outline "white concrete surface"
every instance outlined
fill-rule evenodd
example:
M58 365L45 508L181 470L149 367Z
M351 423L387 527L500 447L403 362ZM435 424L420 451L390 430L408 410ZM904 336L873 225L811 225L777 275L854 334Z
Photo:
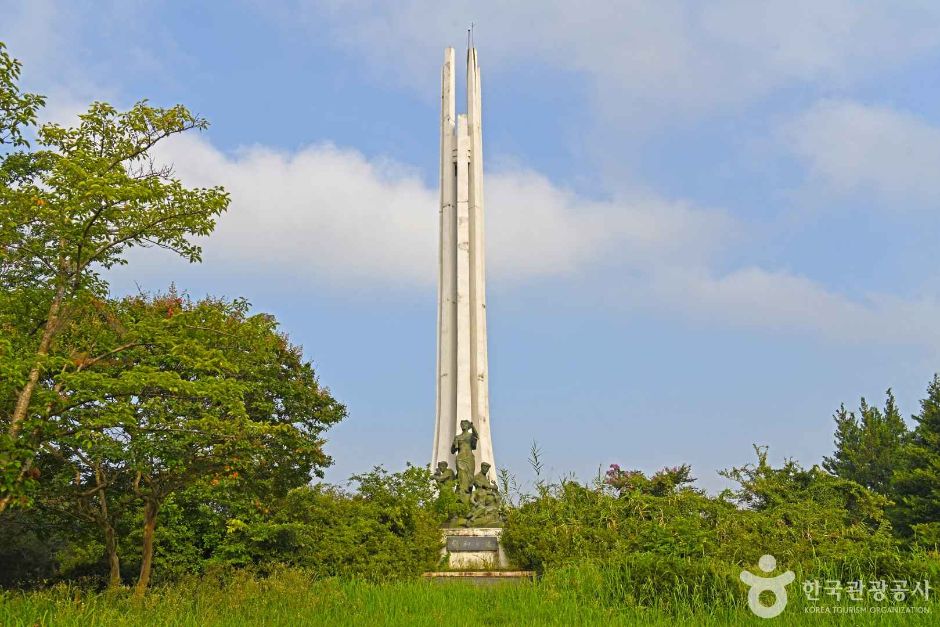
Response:
M494 480L496 471L489 421L485 270L485 253L481 97L480 73L475 48L467 51L467 114L456 115L455 98L454 49L447 48L442 73L439 279L438 308L437 404L432 467L443 460L455 469L455 456L449 451L462 419L471 420L479 434L476 456L477 470L483 461L491 465L490 478Z

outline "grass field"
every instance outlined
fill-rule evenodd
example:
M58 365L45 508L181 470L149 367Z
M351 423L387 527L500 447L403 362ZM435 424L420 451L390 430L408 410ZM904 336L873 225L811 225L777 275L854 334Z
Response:
M193 579L154 589L144 600L134 600L125 590L114 593L87 592L77 587L59 586L40 591L0 593L0 626L44 626L199 625L431 625L672 625L936 625L940 604L933 603L923 608L930 613L877 614L806 614L798 594L780 617L767 621L752 616L744 605L710 610L691 601L671 604L670 609L612 607L550 582L477 586L463 582L434 583L420 580L385 584L332 580L312 581L301 572L286 570L260 581L244 574L220 578Z

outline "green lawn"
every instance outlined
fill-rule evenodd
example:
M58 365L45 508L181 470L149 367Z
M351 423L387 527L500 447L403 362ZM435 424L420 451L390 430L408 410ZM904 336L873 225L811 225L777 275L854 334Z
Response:
M42 591L0 593L0 625L100 626L141 625L429 625L515 625L749 625L934 625L940 612L940 604L931 603L928 614L861 615L805 614L798 595L780 617L767 621L752 616L745 607L714 610L684 606L672 611L624 607L603 607L599 603L546 583L502 584L478 586L464 582L442 582L414 581L384 584L331 580L311 581L299 571L285 571L261 581L242 575L228 578L224 585L212 578L196 579L154 589L144 600L133 600L125 590L117 593L89 593L75 587L60 586Z

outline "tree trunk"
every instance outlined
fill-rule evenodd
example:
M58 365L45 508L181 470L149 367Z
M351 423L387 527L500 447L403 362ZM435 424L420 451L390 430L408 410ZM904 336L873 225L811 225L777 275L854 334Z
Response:
M11 417L8 432L11 442L15 444L27 415L32 396L38 383L43 359L47 356L50 346L58 325L61 306L65 293L65 286L63 281L59 286L49 308L46 321L37 351L35 360L31 368L25 385L18 395L14 411ZM21 482L25 474L26 467L22 467L9 491L0 498L0 513L4 512L13 499L13 487Z
M112 525L107 524L105 530L105 537L109 568L109 573L108 588L115 589L121 586L121 581L120 562L118 552L116 532Z
M106 494L106 490L102 487L98 493L101 526L104 532L105 540L105 544L109 566L109 573L108 588L119 588L121 584L120 562L119 560L116 531L111 521ZM99 466L96 470L96 477L99 485L102 485L104 478Z
M153 539L157 521L158 505L156 501L152 499L148 499L145 504L144 515L142 558L140 573L138 581L135 588L135 596L142 597L148 586L151 574L153 551Z
M57 329L61 305L64 298L65 288L64 283L58 287L55 295L50 305L46 321L34 363L30 370L26 384L18 395L16 405L12 415L8 433L12 440L16 439L22 427L22 423L26 417L32 396L38 383L43 358L47 356L50 345Z

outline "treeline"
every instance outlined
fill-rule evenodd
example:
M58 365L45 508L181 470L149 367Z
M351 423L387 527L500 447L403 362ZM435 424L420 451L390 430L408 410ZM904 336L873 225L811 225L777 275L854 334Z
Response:
M537 482L535 495L521 495L519 506L510 510L503 538L507 553L522 567L536 569L568 582L587 600L601 597L606 604L657 607L681 604L739 607L743 598L739 575L743 568L753 569L762 555L773 554L782 569L796 571L799 580L832 582L840 587L854 581L867 588L888 581L896 588L895 602L929 602L940 571L940 380L935 376L909 429L889 389L883 410L862 400L857 413L840 407L835 416L835 452L809 469L789 459L779 468L769 465L767 447L756 447L757 462L721 471L736 486L713 496L695 488L689 466L668 467L652 475L611 466L606 475L587 485L575 481Z
M605 476L585 485L576 481L537 482L535 495L522 495L519 506L510 510L504 541L521 566L542 570L575 561L654 554L687 560L710 560L734 567L756 563L761 554L771 553L789 568L811 568L850 564L867 567L872 575L902 569L915 560L926 559L938 567L940 492L940 448L934 444L940 436L940 378L932 380L920 414L913 417L914 429L908 430L889 391L884 411L862 402L858 414L840 408L836 414L836 451L821 464L806 469L791 458L776 468L769 464L767 447L755 447L757 461L719 473L736 485L713 496L695 488L689 465L664 469L652 475L612 465Z

